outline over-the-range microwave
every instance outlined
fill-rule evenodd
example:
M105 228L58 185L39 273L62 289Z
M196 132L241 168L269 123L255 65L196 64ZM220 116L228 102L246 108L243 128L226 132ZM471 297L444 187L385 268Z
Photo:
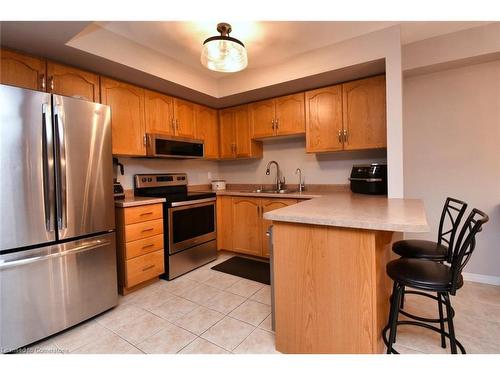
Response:
M185 138L171 137L159 134L146 134L146 151L148 157L180 158L204 158L204 141Z

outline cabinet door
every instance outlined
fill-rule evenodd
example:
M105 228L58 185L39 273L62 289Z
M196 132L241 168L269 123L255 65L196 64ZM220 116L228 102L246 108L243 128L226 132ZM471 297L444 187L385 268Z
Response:
M267 137L275 135L275 127L274 123L275 115L275 108L274 101L272 99L249 104L249 112L250 124L252 131L252 138L260 138Z
M257 256L261 256L262 252L262 242L261 233L262 225L260 213L260 198L234 197L232 198L233 206L233 224L232 228L233 242L233 251Z
M101 77L101 89L102 103L111 106L112 140L112 153L118 155L142 156L146 155L144 141L145 130L144 107L144 89L110 79L105 77Z
M0 55L1 61L0 68L0 83L25 88L35 90L45 91L45 77L46 67L45 60L4 49L0 49Z
M343 112L344 128L346 132L346 139L344 145L344 149L351 150L377 148L383 148L387 146L386 139L386 106L385 77L383 75L347 83L342 85L343 91Z
M242 106L234 108L235 144L236 142L236 158L244 158L251 157L251 135L248 114L248 108L247 104Z
M99 87L99 76L96 74L49 61L47 63L47 91L51 93L79 98L94 102L100 102Z
M195 104L178 98L174 98L174 114L176 127L175 128L175 135L179 137L194 138L195 132Z
M172 97L149 90L145 90L145 126L147 134L148 133L170 135L174 135L174 126L173 119L174 121L173 99Z
M338 85L305 92L306 112L306 152L316 152L335 151L343 149L343 144L339 134L342 132L342 85Z
M232 109L219 110L219 141L220 159L235 159L235 149L236 145L235 140L234 113Z
M195 134L195 138L204 140L205 156L206 159L217 159L219 156L219 135L217 111L211 108L199 105L197 105L196 108Z
M268 199L261 199L261 215L267 212L288 206L297 203L297 199L275 199L272 198ZM269 245L268 243L269 239L266 234L267 231L272 223L273 221L267 220L262 217L261 221L262 223L262 257L269 257Z
M232 202L232 197L228 196L218 196L216 204L217 204L216 212L217 220L217 246L218 250L224 249L227 250L233 250L233 244L232 227L233 223Z
M276 116L276 135L284 135L305 134L305 111L304 92L296 94L280 97L275 99Z

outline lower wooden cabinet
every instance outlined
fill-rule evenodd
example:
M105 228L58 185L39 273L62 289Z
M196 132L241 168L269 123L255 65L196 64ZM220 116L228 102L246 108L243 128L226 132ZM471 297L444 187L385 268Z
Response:
M268 238L266 234L271 222L263 218L264 213L270 211L297 203L299 200L288 198L264 198L232 196L219 196L217 199L217 225L218 229L217 240L219 250L228 250L239 253L262 257L269 257Z
M124 295L139 288L164 273L164 243L162 209L162 204L153 204L151 205L146 205L116 209L117 254L118 270L118 280L119 292Z

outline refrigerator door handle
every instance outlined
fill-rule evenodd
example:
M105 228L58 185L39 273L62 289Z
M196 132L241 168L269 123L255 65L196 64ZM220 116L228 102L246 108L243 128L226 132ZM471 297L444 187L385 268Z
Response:
M42 106L42 137L43 185L44 208L45 222L45 227L48 232L53 232L55 229L51 219L53 219L52 215L54 204L53 200L54 192L54 186L52 168L54 160L53 159L53 142L50 109L50 104L44 103Z
M56 105L54 108L55 125L57 133L58 149L58 159L59 181L59 186L60 190L58 196L59 201L58 208L58 229L61 230L67 228L67 192L66 169L66 156L65 137L65 133L62 112L62 106Z
M42 255L32 257L28 258L15 260L7 262L0 261L0 270L21 266L32 263L49 259L57 258L66 256L72 254L78 253L101 247L110 245L112 241L106 240L95 240L76 247L70 249L65 251Z

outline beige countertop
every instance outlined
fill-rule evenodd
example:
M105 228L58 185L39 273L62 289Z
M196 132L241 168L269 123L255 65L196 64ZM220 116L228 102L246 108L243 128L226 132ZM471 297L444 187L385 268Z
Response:
M115 200L115 207L130 207L144 205L152 204L161 203L166 201L165 198L160 198L142 197L130 196L126 196L126 198L122 200Z
M273 198L278 198L287 199L285 198L294 199L308 199L320 197L326 193L312 192L307 192L307 191L300 193L301 192L286 193L282 194L274 193L257 193L250 190L219 190L221 191L216 191L216 195L219 196L227 195L234 196L262 197Z
M290 206L265 213L264 218L269 220L298 223L366 229L402 232L428 232L429 228L426 218L424 206L421 200L415 199L401 199L355 194L348 192L321 193L321 196Z

